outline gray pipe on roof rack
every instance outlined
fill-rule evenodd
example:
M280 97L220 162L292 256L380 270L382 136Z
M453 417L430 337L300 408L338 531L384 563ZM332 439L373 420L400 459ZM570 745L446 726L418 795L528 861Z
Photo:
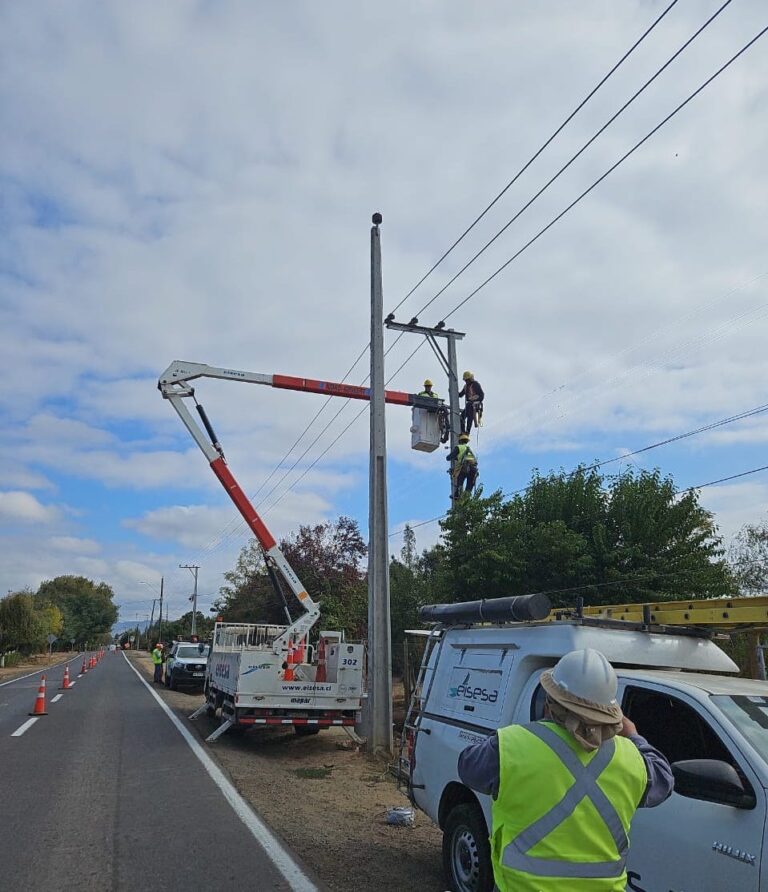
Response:
M507 622L519 622L541 620L547 617L551 609L550 599L540 592L528 595L493 598L461 603L425 605L418 610L419 619L424 622L437 622L447 625L451 625L486 622L494 623Z

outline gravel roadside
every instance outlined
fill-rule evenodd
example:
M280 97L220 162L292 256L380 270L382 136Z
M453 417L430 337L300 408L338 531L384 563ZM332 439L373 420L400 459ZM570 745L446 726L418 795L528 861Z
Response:
M35 655L12 667L6 667L0 668L0 682L10 681L25 675L43 670L53 669L78 656L76 653L55 653L50 656L46 655Z
M333 892L379 892L383 890L419 890L423 892L443 892L445 885L442 878L439 831L424 814L417 812L415 827L387 826L386 811L389 806L408 804L382 762L372 760L358 750L341 729L329 729L313 737L297 738L292 730L260 728L241 734L228 733L206 748L228 774L239 791L270 826ZM219 723L204 715L190 723L187 717L203 702L201 694L171 691L160 685L156 690L199 739L204 739ZM149 655L135 652L128 656L149 680L153 676Z

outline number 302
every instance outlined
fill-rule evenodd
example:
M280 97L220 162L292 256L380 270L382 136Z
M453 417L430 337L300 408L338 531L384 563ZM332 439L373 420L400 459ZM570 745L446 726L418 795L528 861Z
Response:
M356 666L358 662L357 658L342 658L342 665L352 667Z

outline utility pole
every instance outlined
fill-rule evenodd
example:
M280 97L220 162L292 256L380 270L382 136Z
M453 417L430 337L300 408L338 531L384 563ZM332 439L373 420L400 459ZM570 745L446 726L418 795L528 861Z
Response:
M195 565L188 565L179 565L179 568L184 568L188 569L192 572L194 579L194 589L192 598L193 604L191 628L191 634L193 637L196 633L197 593L198 595L198 576L199 566Z
M369 531L368 570L368 664L369 746L372 751L382 750L387 754L392 754L392 694L387 492L386 475L386 450L383 315L383 301L380 230L382 215L376 212L372 217L371 240L371 347L370 405Z
M154 619L154 615L155 605L158 599L152 599L152 607L149 628L151 628L153 624ZM147 648L149 651L151 642L148 639L146 643L147 644Z
M390 313L385 320L385 324L388 329L419 334L425 337L448 378L450 446L451 452L456 447L461 427L461 412L459 398L459 386L456 341L462 340L466 334L446 327L442 320L432 327L418 325L418 318L414 317L406 324L394 322L394 313ZM451 480L450 497L452 503L454 490L453 481L454 461L451 461ZM447 343L447 357L438 343L437 338L445 339Z
M160 592L159 601L159 618L158 639L159 643L163 641L162 634L163 603L164 577L161 576Z

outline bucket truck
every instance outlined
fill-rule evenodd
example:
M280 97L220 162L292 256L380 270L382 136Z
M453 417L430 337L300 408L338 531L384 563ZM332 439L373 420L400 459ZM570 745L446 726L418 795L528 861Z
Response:
M261 546L270 579L284 604L284 584L303 608L302 614L288 625L216 622L206 670L204 708L211 716L220 710L222 725L207 739L214 740L232 726L243 728L255 725L293 725L297 734L312 734L328 726L352 726L357 722L364 692L364 645L345 642L342 631L320 631L318 645L309 644L309 634L320 618L320 608L307 591L228 467L221 444L190 382L206 377L362 400L370 399L369 388L283 375L267 375L175 360L159 379L158 388L164 398L168 400L209 462L212 469ZM434 411L436 401L399 391L386 391L386 402ZM200 423L188 408L189 399L194 403Z

